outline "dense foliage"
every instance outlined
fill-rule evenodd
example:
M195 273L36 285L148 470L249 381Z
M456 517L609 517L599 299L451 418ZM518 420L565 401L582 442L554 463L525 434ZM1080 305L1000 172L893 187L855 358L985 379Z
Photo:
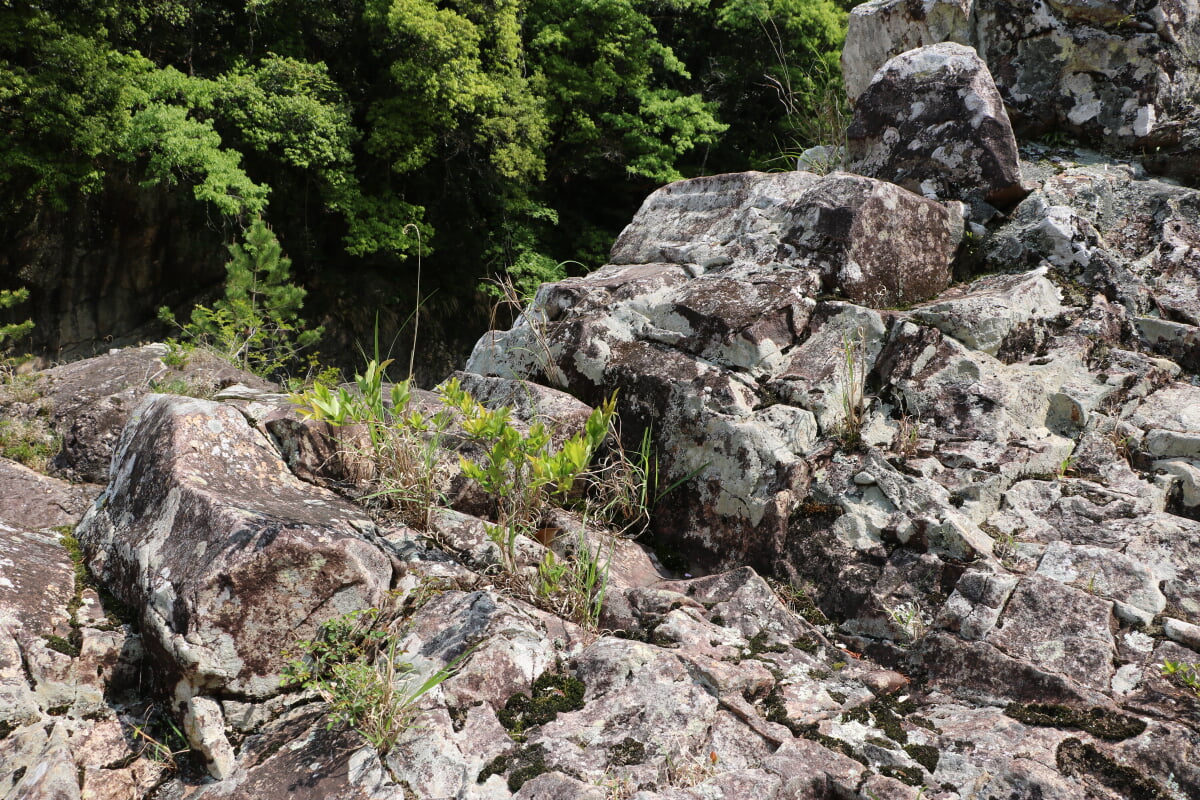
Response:
M528 282L551 276L569 258L594 266L645 193L663 182L703 172L761 167L798 142L818 94L837 77L836 61L847 15L835 0L168 0L0 0L0 215L29 218L45 207L62 207L81 193L100 192L114 175L179 187L215 213L245 224L260 214L272 222L304 281L324 271L374 270L398 287L411 285L412 256L419 246L442 286L473 290L481 278L508 270Z

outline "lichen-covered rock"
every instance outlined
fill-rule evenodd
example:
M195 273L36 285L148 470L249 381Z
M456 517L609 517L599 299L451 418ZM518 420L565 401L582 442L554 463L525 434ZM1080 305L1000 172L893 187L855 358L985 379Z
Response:
M1199 43L1196 5L1168 0L1131 7L1087 0L925 0L877 0L859 6L852 12L843 63L848 91L856 99L866 90L872 76L889 59L915 47L952 41L975 48L990 70L1019 135L1032 138L1048 131L1060 131L1092 143L1109 145L1142 155L1157 170L1194 182L1200 173L1200 122L1194 108L1194 89L1200 74L1194 54Z
M824 287L867 304L883 306L926 298L945 288L963 224L959 213L887 183L844 174L825 176L746 173L675 183L653 194L614 246L612 264L587 277L545 286L514 329L481 338L468 367L483 374L544 380L594 403L616 390L627 447L649 427L655 432L662 475L686 481L674 489L678 501L659 505L657 527L685 533L687 558L697 563L749 563L763 567L780 551L790 505L806 494L809 477L805 459L821 436L831 436L846 417L845 396L858 391L885 329L881 315L857 306L832 304L815 318L813 296ZM862 350L853 377L845 370L846 347ZM762 402L760 384L784 402Z
M88 513L78 531L90 568L123 602L140 609L141 624L165 685L186 684L191 694L232 692L262 698L278 691L285 648L336 615L376 605L391 582L392 567L363 512L330 493L305 484L293 476L270 446L232 406L154 394L140 405L123 435L106 491Z
M616 265L669 263L691 266L693 275L722 272L720 268L774 265L794 268L811 277L810 291L820 288L878 307L914 302L932 296L948 285L948 267L962 235L961 217L954 211L882 182L840 172L822 177L800 173L747 173L700 178L672 184L652 194L615 244L610 259Z
M997 357L1003 349L1013 350L1019 336L1045 341L1045 336L1038 337L1034 332L1067 311L1061 301L1061 290L1049 279L1047 268L1043 267L1028 273L984 277L964 287L954 287L933 302L919 306L914 312L913 319L937 328L975 350Z
M949 266L964 231L960 208L947 207L887 183L844 173L835 173L822 179L801 197L794 210L795 218L782 243L795 247L799 256L818 268L824 290L838 292L861 305L883 308L912 303L933 297L949 285Z
M1008 208L1024 197L1017 146L1004 105L985 64L971 48L948 42L907 51L885 63L855 103L853 120L847 131L849 168L856 173L895 183L924 196Z
M1130 317L1149 317L1192 326L1200 325L1200 228L1197 224L1200 191L1145 177L1140 168L1121 163L1099 164L1095 155L1080 151L1075 160L1052 170L1025 161L1026 180L1036 189L1013 213L1011 220L999 228L985 245L984 264L1005 271L1023 267L1034 268L1047 262L1057 272L1120 303ZM1162 335L1147 327L1147 335L1157 341ZM1042 149L1031 149L1030 155L1046 154ZM1186 354L1186 337L1178 346Z
M867 89L877 70L893 57L910 50L943 42L969 43L971 34L969 18L975 0L922 0L918 3L902 0L869 0L853 8L848 21L848 31L841 58L844 81L849 98L856 99Z

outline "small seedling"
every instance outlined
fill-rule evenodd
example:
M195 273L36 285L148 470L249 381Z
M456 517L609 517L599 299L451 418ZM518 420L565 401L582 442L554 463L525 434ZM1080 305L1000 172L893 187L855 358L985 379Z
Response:
M1189 664L1185 662L1165 659L1160 667L1161 674L1179 685L1190 689L1200 698L1200 664Z

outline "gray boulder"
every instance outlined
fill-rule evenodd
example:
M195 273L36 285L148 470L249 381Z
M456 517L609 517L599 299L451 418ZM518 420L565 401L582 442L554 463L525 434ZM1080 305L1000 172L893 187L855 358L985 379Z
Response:
M88 513L77 531L90 569L122 601L141 610L141 622L166 688L186 687L185 694L233 692L259 698L278 692L285 647L315 632L320 623L339 614L376 605L391 582L392 566L374 537L374 527L361 510L334 495L303 483L293 476L264 438L232 407L196 399L151 395L139 406L121 439L107 490Z
M875 0L853 9L843 58L846 86L855 100L865 92L874 73L889 59L916 47L950 41L975 48L989 68L1019 136L1034 138L1046 132L1061 132L1087 143L1143 154L1149 168L1194 182L1200 174L1200 123L1193 103L1200 70L1195 58L1200 36L1195 4L1169 1L1133 6L1087 0L1034 0L1022 3L1005 0L934 0L918 3L907 0Z
M855 103L853 120L847 132L850 171L891 182L927 197L987 204L1007 209L1024 197L1016 142L1004 105L986 66L972 48L949 42L909 50L884 64Z

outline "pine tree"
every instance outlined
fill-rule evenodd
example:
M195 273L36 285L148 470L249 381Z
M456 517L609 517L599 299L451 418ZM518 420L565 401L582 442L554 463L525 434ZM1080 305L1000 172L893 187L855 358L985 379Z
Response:
M216 301L212 307L198 306L193 310L189 322L181 326L185 339L211 347L238 367L266 377L278 377L293 363L300 351L315 344L323 334L323 328L305 329L306 322L298 316L307 291L289 282L291 262L284 254L276 236L261 218L257 218L246 233L242 244L235 243L228 246L232 258L226 265L227 274L224 297ZM159 315L170 322L175 320L166 308Z
M4 347L11 340L17 340L28 334L34 325L30 319L20 323L0 324L0 348ZM6 309L24 302L28 299L28 290L23 288L15 290L0 290L0 309Z

